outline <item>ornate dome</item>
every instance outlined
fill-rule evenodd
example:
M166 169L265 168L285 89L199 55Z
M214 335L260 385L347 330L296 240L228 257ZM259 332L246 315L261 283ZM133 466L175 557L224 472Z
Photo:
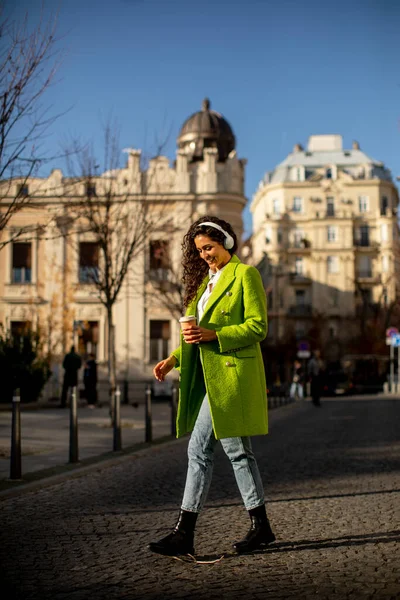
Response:
M210 101L206 98L202 104L202 110L191 115L184 123L181 129L177 142L179 149L185 150L191 157L193 161L203 160L203 148L218 148L219 161L224 162L227 158L230 152L235 149L235 137L231 127L227 121L218 113L210 109Z

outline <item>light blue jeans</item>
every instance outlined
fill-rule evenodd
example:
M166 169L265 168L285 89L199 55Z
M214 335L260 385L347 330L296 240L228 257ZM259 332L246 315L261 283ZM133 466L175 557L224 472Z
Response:
M206 394L204 399L191 436L188 447L188 468L185 489L181 508L186 511L199 513L205 503L211 482L213 469L214 453L217 441L214 435L208 398ZM221 438L221 444L233 467L236 480L245 508L250 510L264 504L264 491L258 467L252 450L250 438L246 437Z

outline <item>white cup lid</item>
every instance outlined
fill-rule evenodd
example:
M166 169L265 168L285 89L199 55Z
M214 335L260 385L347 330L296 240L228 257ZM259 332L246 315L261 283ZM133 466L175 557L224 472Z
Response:
M189 316L184 316L179 319L179 322L188 322L196 319L197 318L193 315L187 315Z

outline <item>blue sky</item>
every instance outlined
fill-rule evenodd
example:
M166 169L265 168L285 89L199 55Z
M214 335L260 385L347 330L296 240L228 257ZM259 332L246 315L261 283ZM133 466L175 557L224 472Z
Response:
M238 156L247 158L246 195L250 199L264 173L283 160L297 141L305 145L310 134L331 133L342 134L347 148L355 138L367 154L385 163L396 177L400 174L400 3L396 0L353 0L330 2L311 0L249 1L207 0L64 0L59 7L58 28L66 54L55 83L46 95L46 101L57 112L69 111L53 125L46 142L50 151L58 152L62 141L69 137L91 138L101 154L101 123L111 112L121 125L121 147L139 147L151 154L156 137L163 139L171 132L164 152L173 160L176 138L183 121L199 108L205 95L211 99L212 107L228 119L236 135ZM27 11L33 21L38 18L42 0L6 0L9 14L18 19ZM247 209L245 215L246 233L250 232L251 222ZM50 12L56 4L47 0L44 12Z

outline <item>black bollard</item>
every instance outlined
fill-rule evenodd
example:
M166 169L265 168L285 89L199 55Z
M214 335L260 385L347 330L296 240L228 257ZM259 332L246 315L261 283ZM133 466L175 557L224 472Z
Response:
M124 381L124 389L123 398L124 396L123 403L125 404L129 404L129 382L126 378Z
M69 463L79 463L78 440L78 430L77 407L77 388L73 386L70 398L70 422L69 455Z
M176 384L173 384L172 388L171 403L171 434L172 436L176 436L176 425L177 405L177 401L178 389Z
M10 480L19 480L22 478L21 461L21 429L20 406L20 390L17 389L12 400L12 420L11 443L10 472Z
M122 447L121 434L121 430L120 407L120 399L121 393L118 385L115 392L114 405L114 413L113 436L113 451L120 451Z
M152 442L152 395L151 386L147 384L145 395L145 442L150 443Z

